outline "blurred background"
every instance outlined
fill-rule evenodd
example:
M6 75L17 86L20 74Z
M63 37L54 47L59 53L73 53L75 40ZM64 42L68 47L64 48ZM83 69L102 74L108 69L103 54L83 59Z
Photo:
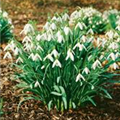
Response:
M41 29L43 24L45 23L48 15L49 14L53 15L55 12L59 12L57 13L64 11L65 9L69 10L70 13L74 10L79 6L82 7L86 7L91 6L101 11L101 12L108 9L115 9L113 8L120 10L120 0L1 0L1 5L4 10L7 11L12 20L14 25L15 25L16 29L15 28L15 33L20 33L18 32L22 29L23 25L27 23L29 19L30 20L34 20L38 21L38 25L37 25L39 29Z

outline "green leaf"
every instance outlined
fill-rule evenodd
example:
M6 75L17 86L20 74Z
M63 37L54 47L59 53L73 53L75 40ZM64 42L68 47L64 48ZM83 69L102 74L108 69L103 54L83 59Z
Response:
M62 94L57 92L52 92L50 93L56 96L62 96Z
M49 112L50 111L52 107L52 101L53 103L52 99L50 102L49 100L48 107Z

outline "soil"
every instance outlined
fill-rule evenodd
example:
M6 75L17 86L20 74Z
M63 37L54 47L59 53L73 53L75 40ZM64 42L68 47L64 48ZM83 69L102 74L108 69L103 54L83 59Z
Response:
M113 99L111 100L106 99L102 99L97 101L97 107L91 106L93 105L89 105L86 107L82 107L76 110L70 110L63 113L60 113L55 110L50 111L47 111L46 106L42 106L44 105L39 101L31 100L24 102L20 108L19 112L18 113L17 109L19 102L23 97L18 95L22 94L22 89L17 89L16 84L20 82L20 80L14 78L14 72L18 71L17 69L13 69L10 63L14 62L13 61L7 60L3 60L4 53L3 49L6 45L7 44L2 44L0 50L0 54L1 58L0 63L1 61L1 78L0 87L1 91L0 96L3 100L3 107L2 109L3 113L0 118L0 120L120 120L120 87L119 85L115 85L112 92L111 92ZM42 29L42 27L46 21L47 20L48 10L51 15L53 15L55 11L60 12L64 11L64 9L68 9L70 12L74 10L75 10L78 5L83 6L88 6L88 4L81 3L77 3L70 5L66 5L55 3L46 4L40 3L36 0L33 4L33 0L2 0L2 6L9 14L12 20L15 27L14 32L14 33L18 40L21 40L21 36L19 34L22 29L29 19L38 21L37 25L38 29ZM109 3L103 3L99 4L97 3L93 3L92 5L97 8L101 11L108 9L111 6L115 8L120 9L120 4L119 0L114 0L114 4L110 3L111 0L109 0Z

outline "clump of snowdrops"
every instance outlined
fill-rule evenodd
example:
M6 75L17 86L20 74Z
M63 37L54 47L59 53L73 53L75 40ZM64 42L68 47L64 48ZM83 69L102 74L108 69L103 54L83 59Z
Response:
M13 36L13 26L11 20L8 16L8 13L6 11L2 11L0 7L0 41L1 43L6 42L12 38Z
M110 22L105 20L110 18L103 17L106 12L103 14L92 8L83 8L75 11L69 16L66 12L61 14L56 14L52 18L48 18L48 20L44 26L42 31L37 31L36 27L33 22L30 21L23 29L20 34L24 34L25 36L22 42L22 44L15 40L13 40L7 45L5 49L6 53L4 58L12 58L12 57L9 51L12 51L16 58L16 62L17 63L13 64L23 71L19 73L18 72L17 77L24 81L20 83L24 90L25 95L24 100L20 102L21 103L26 100L33 99L42 101L47 106L49 110L54 108L60 111L78 108L79 106L86 105L91 102L96 107L95 96L103 97L112 98L108 92L106 88L112 83L113 76L115 76L114 71L120 68L119 64L120 58L120 23L119 25L120 15L117 13L116 23L116 27L107 27ZM97 36L95 35L100 33L104 34L104 37ZM26 91L33 93L34 94L26 94ZM112 69L113 71L107 72Z

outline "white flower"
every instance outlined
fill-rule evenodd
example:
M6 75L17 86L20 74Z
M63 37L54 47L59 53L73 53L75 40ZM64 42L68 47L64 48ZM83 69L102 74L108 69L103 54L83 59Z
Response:
M66 12L62 17L63 20L65 21L69 20L69 16Z
M116 60L119 56L120 58L120 53L118 51L115 56L116 56Z
M26 36L25 36L22 42L22 43L26 43L31 42L31 41L30 37Z
M76 78L76 82L79 82L77 81L81 80L79 81L84 80L85 82L85 78L83 77L84 76L79 73Z
M92 34L93 36L94 33L92 29L90 28L87 33L88 34Z
M74 52L69 48L68 52L67 50L67 55L66 60L70 59L69 58L73 61L74 61L74 55L73 57Z
M104 57L104 55L101 55L99 59L102 60Z
M84 30L83 29L85 26L85 24L80 22L79 21L75 27L75 29L80 28L80 30Z
M40 41L42 37L39 33L36 37L36 40L39 41Z
M49 41L53 38L52 34L48 34L47 40Z
M62 66L58 59L56 59L53 64L52 67L53 69L56 65L57 66L61 68Z
M50 26L50 24L51 23L47 22L46 23L43 27L43 29L48 30Z
M31 24L27 24L23 27L25 28L20 32L20 34L24 33L25 35L29 33L34 33L34 29L32 25Z
M38 44L36 50L40 50L43 51L43 48L39 45Z
M54 60L51 54L49 54L44 58L43 62L44 61L47 59L49 59L52 63Z
M56 30L57 28L55 23L52 23L50 27L51 27L52 30Z
M59 54L55 48L51 53L52 56L53 54L55 58L58 57Z
M29 59L30 57L33 61L34 58L34 54L32 53L31 53L28 58Z
M16 59L16 63L20 63L19 62L23 63L23 59L21 57L18 57L17 61Z
M40 85L38 81L36 81L34 87L40 87Z
M65 35L72 34L72 32L70 28L65 26L64 29Z
M20 52L21 54L21 50L20 49L16 47L14 51L13 51L15 56L19 54Z
M116 28L116 30L120 31L120 26L119 24Z
M107 36L111 39L114 37L114 32L111 30L107 32L106 35Z
M108 60L111 56L112 60L114 60L115 62L116 56L112 51L112 54L111 52L107 58Z
M108 49L109 48L114 50L119 48L119 45L117 43L113 42L109 45Z
M102 66L99 60L97 60L93 63L92 68L93 69L94 69L95 71L96 67L100 66L101 67Z
M35 61L39 59L41 62L42 60L42 59L38 53L36 53L33 57L33 61Z
M4 49L4 51L10 50L11 46L9 43Z
M89 74L90 72L90 71L86 66L82 72L83 73Z
M2 15L3 15L3 17L7 18L8 17L8 13L4 11Z
M12 59L12 57L10 53L8 52L4 55L3 59L9 58L7 59Z
M64 37L61 35L60 35L57 40L60 44L62 41L64 41Z
M63 34L62 36L60 31L58 31L56 35L57 36L57 40L60 44L63 40L64 42L64 39Z
M75 47L78 47L80 52L81 51L84 49L87 50L85 46L83 44L77 43L73 48L73 50L77 48Z
M86 42L87 41L86 36L83 35L81 38L82 42Z
M115 70L119 68L119 66L115 63L113 63L112 66L114 69Z

